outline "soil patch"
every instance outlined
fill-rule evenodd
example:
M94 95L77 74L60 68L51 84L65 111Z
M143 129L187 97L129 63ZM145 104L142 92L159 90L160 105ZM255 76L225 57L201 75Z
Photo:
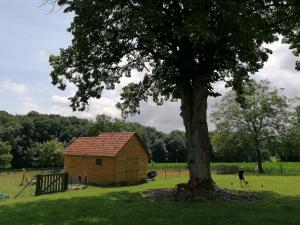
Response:
M236 191L224 189L220 188L214 191L197 190L192 192L187 190L179 191L175 189L154 189L143 192L143 197L154 200L164 200L180 202L235 202L239 201L250 202L254 202L258 200L262 200L262 194L257 192L243 191Z

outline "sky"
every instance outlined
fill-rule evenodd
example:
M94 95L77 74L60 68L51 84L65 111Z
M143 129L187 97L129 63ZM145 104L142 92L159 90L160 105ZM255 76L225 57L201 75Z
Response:
M105 91L101 100L92 99L87 110L83 112L73 112L69 105L69 99L76 90L71 84L64 92L51 84L50 74L51 68L48 62L49 55L59 53L59 49L67 47L71 43L72 35L66 31L72 19L72 15L66 15L60 10L56 9L50 12L51 6L42 6L43 0L0 0L0 7L0 110L6 111L13 114L25 114L31 111L50 114L58 114L66 116L74 115L82 118L95 119L96 115L103 114L116 118L120 118L122 113L114 106L119 100L122 87L132 81L139 81L143 75L133 71L132 79L124 78L114 91ZM252 77L257 80L266 79L270 80L272 86L284 89L283 93L289 97L300 96L300 72L295 71L295 58L287 46L277 42L268 46L274 51L263 69ZM180 102L168 102L162 106L157 106L151 102L141 104L141 113L127 119L131 121L138 122L147 126L152 126L164 132L169 132L176 129L185 130L180 115ZM209 120L209 113L214 110L214 106L220 98L209 98L208 105L208 113L209 129L213 129L214 125ZM221 82L214 85L216 90L223 94L228 91Z

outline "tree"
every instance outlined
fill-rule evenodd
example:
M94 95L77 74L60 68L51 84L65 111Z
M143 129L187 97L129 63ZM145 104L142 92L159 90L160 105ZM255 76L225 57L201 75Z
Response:
M164 140L158 140L153 144L151 154L151 159L155 162L168 162L168 153L166 149L166 147L163 141Z
M209 144L209 138L206 117L208 96L216 96L212 86L214 82L226 80L228 86L232 86L238 93L238 99L242 101L243 83L249 81L249 76L262 68L271 52L264 44L273 42L278 40L279 35L285 36L284 41L290 45L296 55L300 53L299 41L300 37L299 26L300 2L296 0L264 0L260 1L252 0L239 1L233 0L133 0L124 1L120 0L105 0L101 1L87 0L51 0L64 8L64 12L74 14L74 18L68 30L73 36L72 44L65 49L61 49L59 55L50 57L52 83L61 89L65 89L67 82L75 84L78 88L75 94L71 99L73 110L84 110L90 98L100 98L104 89L112 90L123 76L130 77L133 70L144 73L143 80L137 83L131 83L124 87L120 103L116 106L121 109L123 116L139 112L140 102L151 99L159 105L168 100L181 100L181 111L186 133L190 179L198 179L199 187L214 190L216 186L211 177L208 148ZM300 69L300 62L296 68Z
M39 151L37 160L38 164L38 166L43 168L48 167L62 167L63 165L63 150L64 148L62 144L55 140L51 140L44 143L38 144L37 143L36 147Z
M299 162L300 160L300 142L299 138L300 134L300 127L295 127L292 129L284 135L282 136L278 142L276 142L277 145L273 147L276 149L277 156L281 161L294 162Z
M291 120L291 124L281 136L273 142L270 144L272 144L273 154L277 156L278 160L283 161L293 161L295 162L300 160L300 142L299 138L300 134L300 106L296 104L295 110L292 115ZM299 98L296 98L291 101L292 104L299 103Z
M215 156L218 161L229 162L251 162L256 161L256 158L254 146L252 142L248 137L246 133L241 133L241 131L236 132L226 128L226 127L221 128L218 125L218 129L211 133L211 140L213 147ZM267 151L263 151L264 154ZM266 157L266 154L263 155Z
M263 145L268 139L278 137L282 130L288 125L289 119L288 103L287 98L280 94L278 89L269 87L269 82L265 81L261 81L258 83L253 81L250 85L245 86L244 95L244 103L241 105L235 101L236 97L236 92L232 91L225 95L217 106L217 111L213 112L212 115L213 120L216 124L216 128L217 132L222 133L227 141L222 144L229 142L229 147L235 144L234 148L238 148L238 143L242 143L241 139L250 146L249 150L253 147L255 151L258 165L258 169L260 173L264 172L262 165L263 158L262 155L262 149ZM227 148L224 144L223 148ZM245 137L248 140L245 142ZM227 134L230 137L226 137ZM238 138L241 140L236 140Z
M107 116L103 114L97 116L96 119L95 123L91 124L89 128L88 129L87 134L90 136L97 136L99 133L104 132L108 132L113 131L112 128L112 122L113 124L111 117Z
M167 137L166 137L164 142L165 142L167 153L168 151L168 158L169 162L186 162L187 160L187 151L185 142L185 137L184 132L178 131L179 130L175 130L169 133Z
M11 146L8 144L4 142L0 141L0 169L7 168L8 168L12 165L10 165L12 159L11 150Z

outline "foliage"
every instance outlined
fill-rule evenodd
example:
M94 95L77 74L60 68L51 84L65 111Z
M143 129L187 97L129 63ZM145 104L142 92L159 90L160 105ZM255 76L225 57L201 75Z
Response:
M26 115L12 115L2 111L0 114L0 140L11 144L13 157L12 164L13 168L20 168L37 167L37 153L34 147L37 143L41 143L56 139L65 145L69 144L75 138L79 136L85 136L87 128L90 124L90 121L83 119L79 119L75 117L65 117L57 115L50 115L40 114L36 112L31 112Z
M168 153L165 144L162 140L158 140L154 143L152 153L152 158L154 162L168 162Z
M47 167L45 168L52 167L63 167L63 152L64 148L62 144L59 142L55 140L51 140L43 143L39 143L35 146L37 153L38 151L37 157L38 167Z
M225 95L217 106L217 111L213 112L212 115L213 120L216 124L216 130L213 136L212 140L216 153L227 154L226 152L230 152L234 154L250 151L250 155L256 154L256 157L260 171L263 172L261 165L263 159L262 150L265 150L268 142L273 139L278 138L280 134L282 134L290 124L290 112L288 109L288 102L285 96L281 95L278 89L274 88L270 88L268 81L253 82L245 87L244 102L241 106L235 100L236 94L233 90ZM251 155L248 160L251 160Z
M8 144L4 142L1 142L0 140L0 169L7 168L8 168L12 165L10 165L12 159L11 150L11 146Z
M211 133L211 141L214 147L214 152L216 156L219 161L230 162L255 161L256 158L255 153L255 149L253 149L253 143L250 142L247 136L244 134L237 132L233 132L227 129L225 129L221 131L216 131Z
M294 126L285 133L277 140L272 143L273 150L279 160L288 162L289 161L296 162L300 161L300 139L299 141L300 133L300 127L298 121Z
M168 155L169 162L187 162L187 150L186 145L185 136L184 132L178 131L171 131L165 139L165 144Z
M50 56L50 62L53 69L51 74L53 82L63 90L66 86L66 81L73 83L79 88L72 100L73 109L84 109L90 97L100 98L104 89L114 89L122 76L131 76L132 70L144 71L145 75L144 80L137 84L131 83L124 88L123 99L123 105L117 105L126 113L136 113L140 101L152 97L155 102L159 104L168 99L180 99L182 85L187 81L194 81L195 72L202 76L201 82L207 87L209 94L214 95L212 90L211 83L229 77L234 77L227 83L241 92L243 81L248 79L248 75L261 69L271 51L262 44L277 41L280 34L285 37L284 41L290 44L296 55L300 50L298 43L299 37L298 24L300 4L296 0L258 1L249 0L240 2L226 0L214 1L143 1L139 0L123 1L117 0L96 2L91 0L81 1L69 0L56 0L57 4L64 8L64 12L74 14L74 18L68 30L73 36L72 44L67 49L61 49L59 56Z
M127 1L113 0L96 1L90 0L81 1L75 0L57 0L56 3L63 8L65 13L71 13L75 16L68 30L73 36L72 44L61 50L58 56L51 55L49 59L52 69L51 75L53 84L64 90L68 82L75 84L77 91L71 99L73 110L84 110L90 98L100 98L105 89L109 90L114 89L122 77L131 77L133 71L143 72L142 82L126 84L121 95L121 101L117 105L124 115L139 113L140 102L151 100L159 105L168 100L181 100L181 115L183 119L186 132L186 142L188 153L188 158L191 179L197 179L214 186L209 169L209 138L206 117L208 96L215 96L219 95L213 89L212 84L218 81L224 81L236 91L236 98L242 103L244 99L243 92L243 83L249 82L249 76L262 68L271 51L264 45L278 40L281 34L297 57L300 52L299 42L300 36L299 27L300 3L296 0L257 1L253 0L238 1L234 0L174 0L131 0ZM298 63L295 68L300 68Z
M40 114L36 112L31 112L26 115L12 115L5 112L0 112L0 141L4 141L8 143L12 146L12 153L13 157L12 164L13 168L44 167L53 166L49 161L41 159L42 150L49 141L56 140L66 146L72 142L76 138L80 136L96 136L101 132L124 131L132 131L138 134L149 151L151 155L155 148L158 139L166 146L165 150L166 158L162 159L158 155L155 159L156 162L163 162L172 160L176 158L185 162L186 156L185 137L183 132L175 131L168 134L158 131L155 128L141 125L141 124L120 119L114 119L105 115L98 115L95 121L89 121L85 119L81 119L74 117L65 117L57 115L50 115ZM173 158L169 159L170 154ZM57 165L62 165L61 162Z

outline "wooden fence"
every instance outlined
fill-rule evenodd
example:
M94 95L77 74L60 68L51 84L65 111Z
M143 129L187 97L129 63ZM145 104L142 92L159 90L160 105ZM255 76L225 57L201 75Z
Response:
M36 175L36 188L35 195L37 196L45 194L60 192L66 191L68 188L68 173L61 173L57 174L53 174L41 175L42 174Z
M238 166L217 166L217 171L216 169L217 174L233 174L238 172L239 168Z

